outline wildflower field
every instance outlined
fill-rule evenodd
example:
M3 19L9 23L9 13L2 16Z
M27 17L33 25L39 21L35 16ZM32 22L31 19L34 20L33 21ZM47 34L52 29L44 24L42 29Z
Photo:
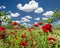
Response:
M0 48L60 48L60 0L0 0Z
M2 26L0 26L0 48L60 48L60 32L59 34L60 30L55 30L57 29L54 30L51 24L47 24L43 25L42 24L42 22L38 22L38 24L34 24L33 27L28 28L18 28L14 27L13 29L8 29ZM16 26L17 24L15 21L12 26ZM41 24L42 26L40 27ZM20 25L18 26L20 27Z

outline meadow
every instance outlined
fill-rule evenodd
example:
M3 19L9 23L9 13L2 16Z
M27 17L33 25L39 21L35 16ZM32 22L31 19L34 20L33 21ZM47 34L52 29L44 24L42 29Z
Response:
M35 25L35 27L27 28L20 28L6 29L2 29L1 31L2 26L1 28L0 26L0 48L60 48L60 30L58 29L56 29L52 28L53 32L49 32L48 30L48 32L44 32L44 31L41 26L40 28ZM3 32L2 30L3 30L5 31ZM48 27L48 26L47 25L47 27Z

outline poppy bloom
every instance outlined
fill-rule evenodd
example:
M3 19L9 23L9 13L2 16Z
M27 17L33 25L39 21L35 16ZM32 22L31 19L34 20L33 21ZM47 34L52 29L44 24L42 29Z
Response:
M25 38L26 36L27 35L23 34L22 33L21 38Z
M20 24L17 25L20 26Z
M31 27L31 29L34 29L34 27Z
M14 32L10 32L10 35L14 35L15 33Z
M7 29L1 26L0 27L0 31L1 33L5 33L6 30Z
M49 44L53 44L53 41L50 41Z
M33 38L30 37L30 40L33 41Z
M42 22L38 22L39 25L42 25Z
M47 25L43 25L42 28L44 32L49 32L47 31L52 32L53 32L52 29L52 25L50 24L45 24Z
M38 27L38 24L34 24L34 27Z
M4 39L5 37L5 35L0 35L0 39Z
M22 41L21 43L20 41L20 45L25 46L27 46L28 45L26 41Z
M8 43L12 45L13 43L14 42L10 42Z
M32 44L33 47L37 46L35 45L37 44Z
M50 40L56 41L56 38L55 38L51 36L47 39Z
M13 28L13 30L18 30L20 28Z
M18 40L18 38L15 38L13 39Z
M13 25L17 25L18 23L17 22L13 22Z
M27 29L31 32L32 31L31 28L29 28Z

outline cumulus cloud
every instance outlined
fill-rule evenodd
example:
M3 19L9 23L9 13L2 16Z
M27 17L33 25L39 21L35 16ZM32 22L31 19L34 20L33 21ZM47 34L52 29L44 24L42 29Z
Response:
M27 2L23 7L22 4L19 3L17 6L18 9L21 10L22 10L26 12L30 12L38 8L38 2L37 2L33 0L31 1L27 4Z
M13 22L21 23L20 22L19 20L18 20L14 21Z
M24 22L24 23L21 24L27 26L27 25L28 24Z
M23 18L19 21L22 22L30 22L30 20L24 17L21 17Z
M33 18L32 17L28 15L23 17L22 17L20 21L21 22L30 22L32 20L29 20Z
M46 11L48 12L42 14L47 17L54 15L53 14L55 13L52 11Z
M21 24L24 25L26 27L31 27L32 25L33 24L25 23L25 22Z
M47 20L49 18L44 18L43 16L42 20Z
M27 27L32 27L33 25L32 24L28 24Z
M42 13L43 12L43 8L41 6L39 9L38 7L35 11L35 13Z
M12 13L10 10L9 12L11 17L17 17L21 15L17 12L15 13Z
M34 19L37 20L37 21L41 19L38 17Z
M56 21L52 23L53 26L58 25L60 24L60 20Z
M28 15L24 17L28 18L26 19L32 19L32 17Z
M6 9L6 6L2 6L4 5L0 6L0 9Z

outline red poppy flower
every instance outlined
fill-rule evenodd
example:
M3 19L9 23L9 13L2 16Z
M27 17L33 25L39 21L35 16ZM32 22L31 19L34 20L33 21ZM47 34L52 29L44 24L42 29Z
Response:
M51 36L47 39L50 40L57 41L55 40L57 39L52 36Z
M42 25L42 22L38 22L39 25Z
M17 22L13 22L13 25L17 25L18 23Z
M20 26L20 24L17 25Z
M0 32L4 33L6 30L7 29L1 26L0 27Z
M18 40L18 38L14 38L14 40Z
M14 30L18 30L20 28L13 28Z
M13 44L13 42L9 42L9 44Z
M53 44L53 41L50 41L49 44Z
M48 31L46 28L45 29L43 25L42 27L43 31L47 33Z
M38 24L34 24L34 27L38 27Z
M34 29L34 27L31 27L31 29Z
M33 38L30 37L30 40L33 41Z
M31 28L29 28L27 29L31 32L32 31Z
M44 32L49 32L47 31L52 32L53 32L52 29L52 25L50 24L45 24L47 25L43 25L42 28Z
M5 37L5 35L0 35L0 39L4 39Z
M32 44L33 47L37 46L35 45L37 44Z
M10 35L14 35L15 33L14 32L10 32Z
M22 33L21 38L25 38L26 36L27 35L23 34Z
M26 41L22 41L21 43L20 41L20 45L25 46L27 46L28 45Z

